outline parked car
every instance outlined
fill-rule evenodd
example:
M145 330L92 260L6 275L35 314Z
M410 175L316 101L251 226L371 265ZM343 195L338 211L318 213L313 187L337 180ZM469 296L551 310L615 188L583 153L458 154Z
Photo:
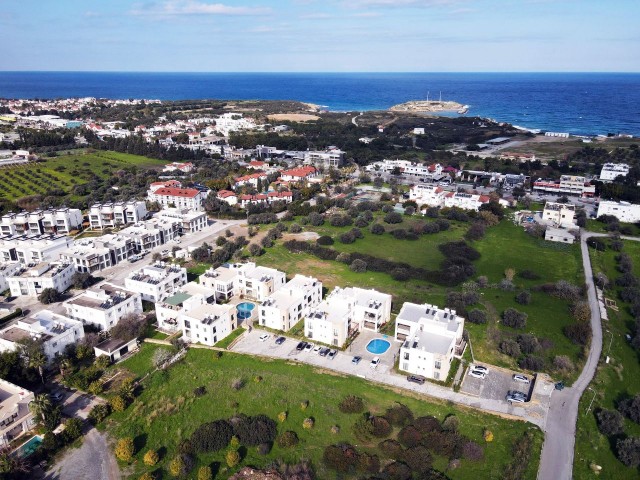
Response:
M513 378L514 381L526 384L530 384L530 381L528 377L524 375L519 374L515 374L514 373Z
M480 365L475 365L471 367L471 370L480 371L484 372L485 374L488 373L488 368L484 366Z
M475 378L478 378L483 379L486 377L486 373L482 371L478 370L470 370L469 373L469 375Z
M375 369L377 368L380 363L380 358L378 357L374 357L370 363L370 368Z
M279 345L283 344L285 342L286 338L282 336L279 336L275 341L276 344Z
M313 352L317 354L322 350L322 347L320 345L316 345L313 349Z
M362 357L360 356L354 356L352 360L352 364L356 365L359 364L362 359Z
M264 342L265 341L270 337L270 335L266 333L265 333L261 335L260 334L259 340Z
M307 343L303 341L300 341L296 347L296 350L300 351L304 350L305 347Z
M307 343L304 348L305 349L303 350L308 352L313 350L314 344L312 343Z
M326 357L330 350L329 348L323 348L319 351L319 355L323 357Z
M425 383L426 379L425 377L418 375L410 375L406 377L409 382L416 383L421 385Z
M64 397L64 394L61 392L58 391L50 393L50 397L51 399L57 402L61 401Z
M181 240L180 239L176 239L175 242L175 243L180 244L181 242Z
M133 255L129 257L129 262L133 263L139 260L140 259L138 255Z
M169 255L170 251L167 249L165 249L160 252L161 254L161 255L165 256Z
M333 349L331 349L328 354L329 359L333 359L335 358L337 354L337 350Z
M508 394L507 393L506 400L507 402L512 403L524 403L526 400L526 398L521 397Z

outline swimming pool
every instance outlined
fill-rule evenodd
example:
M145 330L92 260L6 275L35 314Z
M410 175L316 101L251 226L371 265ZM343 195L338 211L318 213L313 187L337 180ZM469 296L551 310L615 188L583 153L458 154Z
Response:
M390 347L390 342L382 339L373 339L367 344L366 349L371 353L378 355L385 353Z
M21 457L27 457L35 452L42 442L42 438L43 437L36 435L15 450L15 454Z
M255 304L248 302L244 302L237 305L238 317L238 319L243 320L244 320L250 317L252 313L252 311L255 307Z

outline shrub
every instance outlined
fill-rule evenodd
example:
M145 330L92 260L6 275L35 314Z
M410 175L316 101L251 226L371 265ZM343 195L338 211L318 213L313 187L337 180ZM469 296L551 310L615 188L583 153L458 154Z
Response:
M601 409L596 414L597 423L599 431L604 435L611 436L622 434L624 431L624 420L622 414L615 410Z
M148 466L152 466L156 465L159 460L159 456L157 452L155 450L151 449L144 454L143 460L144 464Z
M367 268L367 263L364 261L360 259L355 259L349 266L350 270L356 273L362 273L366 272Z
M155 480L155 474L151 472L144 472L139 478L139 480Z
M513 328L521 329L526 327L527 319L528 318L527 314L512 308L509 308L503 312L502 317L502 323L506 326Z
M421 434L424 435L430 432L437 431L441 431L441 425L437 418L430 416L423 416L418 418L413 422L413 426L418 429Z
M636 396L629 398L620 401L617 407L618 411L636 423L640 424L640 394L636 395Z
M244 380L240 378L237 378L232 381L231 386L234 390L239 390L243 388L245 384L245 382Z
M462 449L462 457L468 460L475 461L481 461L484 457L484 451L482 447L475 442L471 441L468 441L463 444Z
M459 421L457 417L455 415L451 414L446 417L442 423L442 428L444 431L457 432L458 430L459 425Z
M402 459L409 467L413 471L421 474L426 472L431 469L433 460L431 455L427 448L419 444L418 446L410 448L403 452Z
M320 237L315 242L319 245L326 246L333 245L334 241L332 237L330 236L325 235Z
M384 417L378 416L374 416L369 419L372 425L372 433L375 437L382 438L388 437L392 431L392 427L389 421Z
M540 350L541 346L538 340L534 335L528 334L522 334L517 336L517 341L520 347L521 352L527 354L534 353Z
M523 369L534 371L538 371L544 369L544 359L538 356L532 355L528 355L519 360L518 365Z
M363 442L368 442L372 439L373 435L373 424L369 421L368 414L364 414L353 426L353 433L357 439Z
M262 443L270 443L275 439L277 432L277 425L275 421L263 414L243 418L238 422L234 424L234 432L237 436L242 444L248 446L256 446Z
M388 408L385 414L385 416L390 423L395 426L402 427L410 423L413 419L413 413L407 406L397 403Z
M152 358L152 362L155 368L159 368L171 358L172 354L170 350L166 348L159 348L154 351ZM106 355L105 358L109 358Z
M271 443L262 443L258 445L257 450L258 454L263 456L268 454L271 450Z
M55 303L60 301L62 297L60 293L54 288L44 288L38 297L39 302L43 304L48 304Z
M588 322L591 317L591 311L588 302L582 301L574 303L571 309L571 312L575 320L579 322Z
M343 413L362 413L365 408L364 404L363 399L354 395L348 395L340 402L339 406L339 410Z
M469 240L478 240L484 237L486 229L486 227L484 223L478 221L474 221L464 236Z
M195 388L193 392L195 397L200 397L206 394L206 389L204 386L200 386L200 387Z
M198 469L198 471L197 480L212 480L213 476L212 472L211 467L207 466L203 466Z
M120 395L115 395L117 396L112 397L110 401L110 405L113 411L120 412L124 411L127 407L127 404L124 398Z
M367 219L362 216L358 216L355 221L354 223L356 227L363 228L367 227L369 223L369 222Z
M485 312L481 310L476 309L472 309L468 314L467 318L469 322L476 324L483 324L487 323L487 317Z
M577 322L564 327L563 333L575 344L586 346L591 341L592 333L591 327L589 322Z
M325 448L323 455L323 461L327 467L342 473L350 472L354 470L358 462L358 454L355 448L348 444L342 444L340 445L330 445Z
M405 239L407 236L407 231L404 229L394 229L396 230L392 230L391 234L392 234L394 238L399 239Z
M413 425L408 425L400 430L397 437L399 442L406 448L411 448L419 445L423 437L419 430Z
M362 453L358 455L357 470L368 473L378 473L380 468L380 461L377 455L371 455L366 453Z
M132 458L135 451L134 448L134 443L132 437L126 437L119 440L118 441L115 448L115 454L118 459L125 462L129 462Z
M290 233L299 233L302 231L302 227L298 224L296 223L292 223L289 227L289 229L288 229Z
M391 480L408 480L412 477L411 473L411 469L406 464L399 462L394 462L385 466L382 471L383 478Z
M299 439L295 431L286 431L277 437L277 443L279 447L284 448L290 448L295 446L299 443Z
M515 339L506 339L501 341L498 347L499 351L502 353L515 358L520 356L521 354L520 346Z
M577 301L580 297L580 288L564 280L560 280L554 285L555 289L554 290L553 295L565 300L570 301Z
M523 291L516 295L515 300L516 302L522 305L526 305L530 304L531 300L531 293L527 291Z
M287 412L283 411L278 414L278 419L282 424L285 420L286 421L288 415Z
M240 441L237 436L233 435L231 439L229 444L230 448L234 449L238 449L240 446Z
M191 441L193 448L196 452L207 452L218 451L226 447L229 443L231 439L233 430L230 424L225 420L218 420L203 424L195 430L191 436Z
M308 430L313 428L315 423L313 418L312 418L309 417L304 419L302 424L303 428Z
M617 456L622 463L628 467L637 468L640 464L640 437L629 437L624 439L619 439L616 443Z
M391 439L387 439L377 445L379 449L387 458L399 458L403 451L402 445L396 440Z
M239 464L240 460L240 455L238 451L234 450L231 450L226 453L225 458L228 467L233 468Z
M94 425L101 423L110 413L110 406L107 404L96 404L91 410L88 415L88 420Z
M539 280L541 277L537 274L531 270L525 269L525 270L518 272L518 276L524 279L533 280Z
M392 211L392 212L387 213L384 218L384 222L390 224L398 224L402 222L402 216L400 213Z
M344 244L349 244L354 243L356 239L352 232L347 232L340 234L338 238L339 238L340 242Z
M336 434L340 433L340 427L337 425L333 425L330 430L332 434L336 435Z
M554 368L559 371L563 373L567 373L573 371L575 367L573 363L569 357L565 355L559 355L554 357L553 364Z
M309 401L307 400L303 400L305 401L300 402L300 407L302 411L306 410L309 406Z
M73 441L82 436L82 420L78 418L69 418L64 422L65 428L63 433L65 440L69 443Z
M264 252L263 248L259 245L255 243L251 243L248 247L248 251L251 256L259 256L263 254Z
M374 223L370 228L370 231L372 234L379 235L383 234L385 231L385 229L383 225L378 223Z
M491 443L494 439L494 436L492 432L489 430L484 430L483 435L484 440L489 443L490 441Z

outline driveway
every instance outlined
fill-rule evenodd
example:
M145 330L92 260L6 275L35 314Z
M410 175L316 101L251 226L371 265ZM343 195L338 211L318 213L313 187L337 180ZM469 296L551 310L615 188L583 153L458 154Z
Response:
M527 394L527 400L531 396L534 390L535 383L532 377L528 377L531 383L529 384L513 381L513 373L520 373L492 366L491 365L485 378L477 378L472 376L467 373L463 379L460 390L463 393L470 395L488 399L505 401L507 393L514 390Z

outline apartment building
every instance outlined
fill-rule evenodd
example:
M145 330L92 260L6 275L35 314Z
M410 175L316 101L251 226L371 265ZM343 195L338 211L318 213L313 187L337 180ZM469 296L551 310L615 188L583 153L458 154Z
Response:
M148 214L145 201L132 200L127 202L119 202L95 204L90 207L89 216L90 227L94 229L99 229L112 228L140 222L145 219Z
M285 182L305 182L311 179L316 177L318 173L315 167L311 166L303 166L305 167L300 167L282 171L279 180Z
M180 267L162 262L159 262L153 265L143 267L130 273L125 279L125 287L129 290L141 294L143 300L153 302L157 302L161 301L175 293L181 287L187 283L187 272L186 268Z
M10 262L6 263L0 263L0 292L3 292L9 288L7 280L8 278L13 276L19 272L23 269L23 265L19 262Z
M0 261L5 262L19 262L23 264L39 263L47 261L54 261L58 259L60 253L73 245L73 239L64 235L40 234L26 235L12 235L0 237Z
M43 310L25 318L19 319L16 323L0 331L0 352L17 350L20 340L31 338L41 341L47 358L51 362L56 356L63 353L67 345L74 344L84 338L84 333L82 322L54 313L49 310Z
M163 172L168 172L179 171L185 173L190 173L194 169L194 165L189 162L175 162L164 165Z
M254 173L235 178L234 181L234 189L244 186L248 185L254 188L257 188L259 180L263 186L266 187L265 182L269 181L266 172L258 172Z
M635 223L640 222L640 204L634 204L623 201L618 202L614 201L601 200L599 204L597 214L598 217L605 215L611 215L616 217L620 221L626 223Z
M241 296L245 298L261 302L273 293L284 286L286 282L286 273L269 267L259 266L252 262L245 263L225 264L215 269L209 269L199 278L200 284L215 291L217 301L225 301L234 296Z
M60 260L73 264L76 270L80 272L93 273L115 265L127 259L135 253L136 246L133 240L119 235L110 234L100 237L83 239L75 243L72 247L60 252Z
M293 194L289 191L273 191L266 194L259 194L253 195L245 194L238 197L240 207L245 208L251 204L259 204L270 205L277 201L282 201L286 203L291 203L293 199Z
M63 303L68 317L80 321L86 325L93 325L102 331L108 331L116 325L120 319L129 314L139 314L143 312L140 293L129 291L120 286L105 282L97 286L91 287L79 295Z
M59 262L52 263L42 262L41 263L19 270L12 276L7 278L7 282L12 296L16 297L23 296L29 296L36 297L41 294L44 289L52 288L61 293L70 288L73 283L73 277L76 271L73 265L69 263Z
M569 228L576 227L575 218L575 212L576 208L574 204L566 203L546 202L545 206L543 210L542 219L556 227Z
M323 151L308 151L304 152L304 162L313 165L321 165L327 168L338 168L344 163L345 152L335 147L331 148Z
M602 167L599 179L604 182L610 182L614 180L620 176L625 177L629 174L630 169L629 165L620 163L617 164L613 163L605 163Z
M192 188L186 188L164 187L153 190L149 189L147 195L147 199L151 202L158 202L164 208L170 208L187 209L200 212L204 210L203 204L209 192L205 192Z
M568 175L562 175L559 180L545 179L539 179L534 182L533 187L534 190L542 191L560 195L577 195L583 197L592 197L595 193L595 186L590 183L585 177Z
M14 213L10 212L2 216L0 220L0 232L3 235L19 235L58 234L65 235L74 230L80 230L82 227L83 217L82 213L79 209L59 208L61 209L42 210L38 210L31 212Z
M215 293L209 288L194 282L190 282L176 290L176 292L162 300L155 303L156 320L159 328L164 331L171 332L175 332L183 327L181 315L196 307L209 303L215 303Z
M444 198L445 190L441 187L434 185L418 184L411 187L409 193L409 198L414 201L420 206L425 205L431 207L442 207L444 204Z
M401 342L399 365L400 370L438 380L446 381L452 359L463 354L466 345L462 337L464 325L464 319L456 314L454 310L440 308L427 304L421 305L405 302L396 319L395 340Z
M278 330L287 331L306 316L310 309L320 304L322 300L322 284L318 279L297 274L288 282L282 287L265 299L259 307L259 325Z
M231 206L236 205L238 202L238 198L236 194L232 191L228 190L219 190L217 193L217 199L225 202Z
M137 253L150 250L180 237L181 225L177 220L163 219L154 219L131 225L119 231L118 235L122 237L130 239L133 243L135 252Z
M185 234L201 231L208 226L207 214L204 212L192 211L187 209L171 208L164 208L155 214L154 218L161 220L172 221L179 223L179 234Z
M34 414L29 407L29 404L36 398L33 392L2 379L0 379L0 447L6 446L16 438L32 429L35 425Z
M182 313L182 325L183 337L185 341L212 346L228 336L237 326L237 315L236 306L231 304L213 304L205 303Z

